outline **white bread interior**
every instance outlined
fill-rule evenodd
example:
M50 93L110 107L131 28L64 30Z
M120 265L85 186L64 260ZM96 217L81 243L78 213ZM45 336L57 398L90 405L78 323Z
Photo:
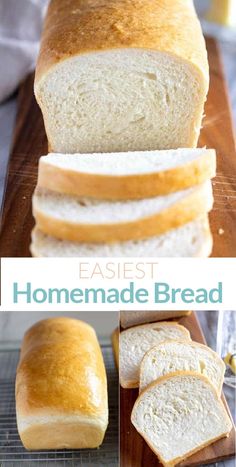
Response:
M139 387L139 374L141 361L148 350L149 350L154 346L166 340L171 339L177 340L182 339L188 341L192 340L191 339L189 331L184 327L176 323L170 322L156 322L158 323L147 324L130 328L120 333L119 344L120 353L119 354L120 382L121 386L125 388L134 388Z
M199 135L206 92L200 73L186 61L162 52L137 49L122 49L93 53L72 57L57 64L47 74L35 87L37 97L43 112L46 129L51 147L55 152L74 153L111 152L166 149L196 146Z
M180 372L164 376L148 386L141 394L138 398L134 406L131 417L132 423L158 457L161 463L166 467L172 467L179 463L197 451L219 439L228 435L232 428L232 424L226 411L214 387L206 377L190 372Z
M140 366L140 374L139 389L141 393L148 385L162 376L167 375L173 372L182 371L194 371L204 375L209 379L216 389L217 392L220 396L224 378L225 368L225 364L218 354L205 345L200 344L196 342L172 341L165 341L152 348L144 356Z
M44 26L39 57L36 69L35 94L42 111L50 148L53 152L68 153L114 152L144 150L167 149L196 146L201 126L204 104L208 90L209 76L206 48L201 29L192 0L159 0L155 3L151 0L138 0L134 2L127 0L93 0L86 2L71 0L51 0Z

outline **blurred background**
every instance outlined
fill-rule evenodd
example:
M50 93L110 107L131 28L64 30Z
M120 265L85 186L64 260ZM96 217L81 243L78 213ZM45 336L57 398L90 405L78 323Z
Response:
M42 311L43 312L4 312L0 313L0 348L7 345L19 347L25 332L34 324L38 321L44 319L57 316L65 316L81 320L87 322L94 327L98 336L99 340L107 344L111 343L111 335L114 329L118 326L119 318L119 313L114 311L82 312L67 312L63 313Z

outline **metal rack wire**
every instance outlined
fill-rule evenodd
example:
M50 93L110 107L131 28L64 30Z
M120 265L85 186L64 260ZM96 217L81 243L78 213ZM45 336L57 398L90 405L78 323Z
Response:
M10 349L0 350L0 467L21 467L48 466L53 462L53 467L71 466L90 467L97 466L102 467L106 466L113 467L118 467L119 452L118 429L118 383L117 372L115 368L111 345L102 345L102 349L108 377L109 407L109 425L104 442L99 449L66 451L65 450L28 452L23 447L19 437L16 424L15 403L15 397L14 392L16 368L19 357L19 350Z

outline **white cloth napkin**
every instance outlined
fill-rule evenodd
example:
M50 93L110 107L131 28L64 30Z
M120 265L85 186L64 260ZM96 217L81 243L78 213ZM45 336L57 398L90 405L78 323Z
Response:
M49 0L0 0L0 92L0 102L10 96L17 88L22 79L34 68L38 53L43 20Z

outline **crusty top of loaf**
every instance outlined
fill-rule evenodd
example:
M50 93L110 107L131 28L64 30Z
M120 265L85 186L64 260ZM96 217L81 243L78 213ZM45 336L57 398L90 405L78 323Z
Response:
M169 53L188 61L201 70L204 77L203 81L208 87L208 66L206 49L200 25L194 9L192 0L76 0L52 0L49 6L44 26L40 52L36 70L36 82L48 72L57 63L78 54L124 48L144 48Z
M80 320L61 317L44 320L36 324L26 333L23 342L19 365L17 370L16 387L17 403L22 415L31 415L35 414L42 415L50 410L54 415L58 412L75 414L99 416L107 411L107 391L106 374L101 350L95 333L92 327Z

